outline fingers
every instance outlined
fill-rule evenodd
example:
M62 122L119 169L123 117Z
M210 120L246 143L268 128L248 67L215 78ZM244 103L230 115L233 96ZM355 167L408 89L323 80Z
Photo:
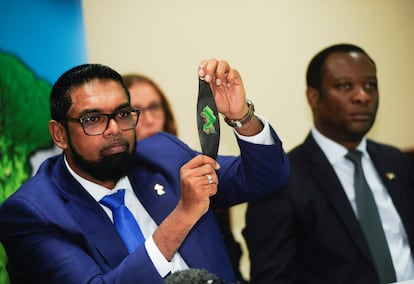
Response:
M187 169L194 169L200 167L204 165L209 165L213 170L218 170L220 167L216 160L208 156L204 155L198 155L186 163L182 168ZM210 172L208 172L203 173L206 174Z
M186 216L191 216L198 220L208 209L210 205L210 197L217 193L218 178L216 172L219 167L215 160L210 157L204 155L200 155L195 157L180 168L180 179L181 193L180 200L177 207L185 212Z
M216 171L219 167L218 163L213 159L207 156L199 155L191 160L186 164L182 167L180 173L182 180L187 180L194 184L194 186L208 186L212 185L216 186L218 183L218 179Z
M200 190L209 196L211 196L215 194L217 190L218 178L216 172L219 167L218 163L210 157L203 155L199 155L191 160L180 169L180 173L181 179L182 189L186 189L195 192L200 191Z
M240 74L236 69L231 68L229 64L225 60L209 59L201 62L199 66L198 72L200 79L204 80L209 83L214 97L218 112L229 118L240 118L245 116L247 110L246 101L246 95Z
M202 186L217 185L218 183L218 178L215 170L208 164L206 164L199 167L190 169L191 168L188 168L182 167L181 171L181 175L183 179L189 179L191 178L194 183L198 186Z
M206 174L206 175L208 182L209 185L214 183L214 180L211 174Z
M224 85L228 87L236 84L239 85L242 83L241 78L239 73L236 69L232 69L228 63L224 60L211 59L209 60L204 60L200 63L199 68L199 77L209 83L213 83L218 86Z

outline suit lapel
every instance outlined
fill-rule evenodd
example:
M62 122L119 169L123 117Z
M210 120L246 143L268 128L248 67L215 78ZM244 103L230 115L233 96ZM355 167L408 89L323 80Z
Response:
M368 140L367 143L367 149L377 171L392 200L395 207L401 219L405 229L409 243L412 248L414 247L414 220L413 207L414 201L413 180L412 173L404 173L405 168L408 169L401 160L395 160L395 155L388 155L390 150L381 149L381 145Z
M144 207L156 223L160 225L165 218L173 211L181 194L173 189L180 189L179 180L179 173L175 174L162 175L159 170L153 172L147 167L143 167L139 170L134 172L134 174L129 176L135 193ZM181 246L179 252L189 266L204 267L208 264L207 253L203 249L208 246L203 242L203 236L212 234L211 230L215 230L216 226L209 223L212 222L211 216L207 217L211 212L200 218L197 226L192 229ZM208 228L210 233L203 232L203 228ZM199 257L194 257L195 254ZM162 192L160 189L162 186Z
M360 250L364 256L372 262L372 259L360 226L342 186L336 174L325 155L311 135L309 135L306 140L304 145L305 147L305 154L308 160L311 164L310 169L312 169L312 174L327 198L328 202L330 202L339 219L349 234L349 236Z
M82 230L80 234L86 234L85 239L89 241L98 250L100 254L107 262L109 266L116 267L128 254L123 242L109 218L99 204L89 194L70 174L67 170L62 158L54 169L54 177L56 177L54 181L59 191L61 196L66 202L67 210L77 221ZM113 250L114 245L120 249Z
M377 171L382 182L386 188L393 200L395 198L400 199L401 188L403 188L407 185L400 183L403 181L399 175L400 169L402 165L395 164L391 157L387 157L387 153L383 150L381 151L378 147L380 146L368 140L367 143L367 150L374 165ZM403 201L402 199L398 201ZM397 203L400 204L400 202Z
M175 207L179 197L173 188L178 188L180 186L172 187L170 183L172 181L168 181L159 173L150 173L147 169L143 168L135 172L134 170L134 175L130 175L130 181L133 187L134 192L144 207L153 219L158 225L162 222ZM176 182L174 179L172 182Z

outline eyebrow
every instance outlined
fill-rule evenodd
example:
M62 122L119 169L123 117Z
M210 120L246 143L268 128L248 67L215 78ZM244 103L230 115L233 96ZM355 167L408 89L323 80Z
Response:
M334 80L352 80L355 78L352 76L345 75L335 76L331 75L331 78ZM371 80L378 80L378 77L376 76L367 76L365 77L364 75L364 79Z
M80 117L90 114L96 113L97 114L106 113L101 110L102 109L97 108L94 108L90 109L85 109L83 110L79 113ZM120 105L110 113L113 113L126 108L130 108L132 106L128 103L125 103Z
M139 104L134 104L137 106L146 108L147 107L155 105L162 105L162 102L160 101L153 101L151 102L144 107L143 105Z

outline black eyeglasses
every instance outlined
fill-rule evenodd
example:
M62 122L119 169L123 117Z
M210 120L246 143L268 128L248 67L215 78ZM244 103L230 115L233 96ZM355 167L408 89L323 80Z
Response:
M90 136L94 136L103 134L108 128L110 120L113 119L117 122L119 128L124 131L133 129L137 125L139 116L140 114L140 110L132 108L128 108L109 114L92 114L79 118L75 118L67 117L67 120L73 122L77 122L81 124L85 134Z

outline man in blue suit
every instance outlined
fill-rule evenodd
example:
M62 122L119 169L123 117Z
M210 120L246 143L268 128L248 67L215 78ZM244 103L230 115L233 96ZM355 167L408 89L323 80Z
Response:
M239 72L224 61L213 59L200 62L198 76L210 84L219 111L236 126L235 132L241 153L240 157L219 156L217 161L207 156L198 154L172 135L161 133L136 143L135 130L140 110L131 108L129 94L120 75L109 67L97 64L87 64L75 67L64 73L53 86L50 99L51 115L49 130L55 144L63 150L63 154L48 159L41 166L38 173L0 206L0 239L8 255L8 271L12 283L163 283L163 279L173 272L189 268L204 268L230 283L235 280L226 251L212 212L212 208L224 208L274 192L288 180L288 162L279 139L274 131L265 120L255 115L252 106L247 104L244 87ZM142 231L144 242L132 247L117 230L117 215L103 199L121 192L125 194L125 205Z
M413 250L414 246L414 171L407 157L396 148L367 139L366 135L374 123L379 103L379 96L376 65L370 56L360 47L350 44L338 44L326 48L316 54L308 66L306 95L313 114L314 126L303 143L289 153L291 173L288 183L283 189L262 200L250 203L246 215L246 227L244 233L251 257L251 282L260 284L277 283L358 284L395 282L414 278ZM362 168L375 201L360 207L356 197L358 192L354 187L355 177L355 165L346 157L348 151L358 150L362 155ZM368 210L368 204L375 205L380 218L368 218L368 227L360 214ZM374 234L374 242L370 241L370 230L366 230L377 219L384 232ZM387 239L383 242L385 250L373 249L376 240L380 240L381 235ZM388 247L388 257L385 252L381 257L375 257L379 251L386 252ZM385 275L386 267L395 272ZM387 265L378 265L381 260Z

